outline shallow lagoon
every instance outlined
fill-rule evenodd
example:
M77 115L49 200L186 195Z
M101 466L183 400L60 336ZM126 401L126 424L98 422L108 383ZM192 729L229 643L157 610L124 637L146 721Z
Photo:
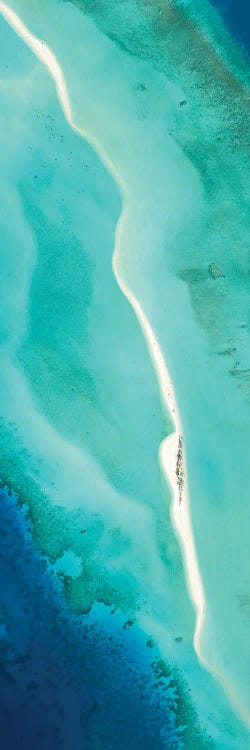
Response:
M26 99L18 107L14 80L15 105L8 91L7 98L15 131L18 120L22 131L22 149L18 141L10 183L17 183L20 199L15 198L26 257L19 250L19 232L16 256L10 256L9 278L20 293L10 296L14 327L8 347L17 349L18 365L14 372L6 361L5 418L17 423L25 446L32 455L19 456L20 475L29 468L29 476L57 503L79 508L82 504L82 485L84 480L84 511L88 510L92 542L96 539L95 556L88 551L88 564L94 588L68 580L66 590L75 609L93 597L116 596L116 604L132 612L137 601L150 603L141 605L139 619L154 630L165 656L179 663L188 677L204 724L213 729L220 748L236 741L246 748L248 741L215 682L213 686L214 696L220 695L220 718L206 715L206 695L211 679L196 664L191 645L193 617L185 590L178 548L166 517L157 459L158 444L171 424L169 417L162 417L152 369L135 319L114 283L110 263L120 199L115 185L87 144L70 132L62 117L47 76L31 57L31 74L25 82ZM69 4L60 9L62 25L56 29L57 4L32 17L23 3L16 3L17 10L37 34L46 38L63 66L73 105L75 120L99 138L132 190L133 206L126 228L120 262L128 283L142 303L163 347L174 383L183 423L194 533L208 605L203 640L206 657L228 676L244 703L248 694L248 669L242 644L247 643L246 588L248 579L246 504L248 479L243 450L249 433L247 363L247 321L246 262L241 251L240 269L238 259L244 236L238 230L244 177L238 157L234 157L234 179L229 180L227 151L219 145L220 162L226 166L216 173L213 186L190 157L192 115L180 114L186 91L141 60L130 58L99 32L94 25ZM48 513L41 524L41 502L37 514L32 503L39 544L51 558L59 557L64 546L59 534L47 533ZM58 280L45 252L54 245L54 226L58 245L55 262L62 260L64 270L57 299ZM187 641L183 654L172 644L177 622ZM222 266L226 278L213 279L208 269L214 260ZM72 67L72 38L79 51L77 68ZM6 211L6 230L13 249L13 230ZM103 574L112 549L112 574ZM92 522L93 494L100 518ZM20 406L13 402L13 390L20 389ZM226 234L221 239L221 212L225 218ZM96 587L97 570L106 584ZM205 128L200 128L199 139L209 138ZM74 317L73 338L67 308ZM33 206L38 191L40 212ZM183 137L188 157L179 146ZM74 445L69 458L67 441ZM243 360L237 364L235 348ZM86 291L81 303L80 285ZM66 41L64 28L72 30ZM9 152L14 148L10 133ZM9 443L9 458L14 444Z

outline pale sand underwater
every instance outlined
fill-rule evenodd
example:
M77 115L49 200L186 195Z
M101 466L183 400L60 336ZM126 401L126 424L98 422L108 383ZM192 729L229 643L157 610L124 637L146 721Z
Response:
M161 448L161 460L166 474L173 488L172 520L179 534L183 549L184 559L190 592L197 611L197 616L195 636L195 645L199 656L210 670L221 679L232 701L244 720L248 723L248 712L233 686L234 685L223 672L223 667L213 663L213 648L209 649L208 654L204 657L202 653L202 643L199 643L201 632L203 617L206 617L204 591L196 554L191 526L186 481L184 485L180 503L180 490L176 475L176 464L179 446L179 437L183 432L173 392L173 388L158 341L136 297L122 278L130 278L132 267L121 249L120 253L121 259L119 267L119 256L116 251L113 263L114 271L122 291L129 300L137 315L144 333L158 377L159 384L163 399L171 414L175 428L175 434L163 442ZM117 168L113 166L112 157L103 151L104 147L99 145L99 139L92 135L88 135L81 125L78 130L95 148L117 182L125 198L125 207L119 222L116 237L116 249L122 241L122 232L127 228L127 236L131 233L132 239L135 230L129 221L134 222L133 209L138 199L140 183L133 186L134 193L129 194ZM18 31L33 50L47 66L57 82L57 88L67 119L75 129L75 116L73 121L65 82L60 68L46 44L35 40L27 35L27 29L19 26ZM148 290L148 283L143 290L144 279L141 288L143 297ZM126 214L131 210L132 216L127 218L128 226L126 227ZM178 166L179 155L176 150L175 158ZM2 2L0 10L5 11L6 7ZM139 277L134 285L140 287ZM112 144L108 143L109 147L112 154ZM196 188L199 197L199 184ZM176 198L179 199L178 188ZM87 116L91 119L92 112ZM130 205L135 197L135 203Z

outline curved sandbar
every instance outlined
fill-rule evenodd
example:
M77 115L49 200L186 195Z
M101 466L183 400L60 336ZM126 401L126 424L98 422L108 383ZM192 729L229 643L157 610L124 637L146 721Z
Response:
M180 417L175 400L173 387L159 343L138 301L130 291L123 280L119 268L119 250L121 245L124 228L130 208L130 194L115 166L104 151L97 140L83 129L77 126L72 117L70 102L66 85L62 70L56 58L50 49L45 43L34 36L25 26L17 15L4 2L0 2L0 11L10 25L48 69L55 82L59 100L69 125L92 145L114 178L123 196L123 210L117 226L113 265L114 274L121 289L133 308L143 331L156 373L161 394L164 403L172 415L175 431L172 435L163 441L160 447L160 459L163 470L172 487L173 493L173 499L171 513L172 521L181 543L189 591L196 611L196 624L194 636L194 644L196 652L202 664L221 681L232 702L247 725L250 725L250 719L249 712L239 702L231 686L224 678L223 674L214 668L212 664L203 658L200 642L205 613L205 598L195 547L192 529L187 486L186 469L184 468L182 493L180 499L180 488L176 471L178 459L179 443L182 432ZM184 466L184 456L181 458Z

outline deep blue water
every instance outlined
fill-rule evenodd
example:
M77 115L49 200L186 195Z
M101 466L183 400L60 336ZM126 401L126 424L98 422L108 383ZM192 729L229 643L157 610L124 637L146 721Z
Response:
M176 729L174 707L175 696L172 686L164 692L151 667L152 659L157 658L156 650L146 646L145 636L135 626L124 629L124 620L107 612L97 623L92 615L87 618L76 617L69 611L54 575L49 573L47 564L36 551L22 511L18 507L14 499L0 491L0 521L1 535L0 558L0 706L1 750L73 750L124 749L149 750L181 748Z
M249 0L212 0L212 2L216 7L223 17L231 32L239 43L244 47L246 51L250 54L250 4Z

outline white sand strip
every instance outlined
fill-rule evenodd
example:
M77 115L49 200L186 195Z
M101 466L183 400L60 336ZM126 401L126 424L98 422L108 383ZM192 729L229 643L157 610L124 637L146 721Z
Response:
M175 428L174 432L162 442L158 451L163 472L172 488L173 498L171 508L171 520L181 546L189 592L196 612L196 621L194 635L194 647L201 664L221 682L232 703L246 725L250 727L250 714L248 708L240 702L232 686L220 671L204 658L201 649L201 636L205 614L205 596L195 548L191 519L187 482L187 475L184 454L182 446L182 428L171 380L159 343L149 322L138 301L126 285L119 272L119 252L123 242L123 231L126 237L125 227L131 204L129 191L116 167L96 138L75 123L72 116L70 101L63 72L55 56L46 43L34 36L23 23L19 16L4 2L0 0L0 12L9 24L47 68L54 80L59 100L66 118L71 128L88 141L98 154L100 158L117 183L123 198L123 209L116 230L115 245L113 259L113 270L118 284L123 293L130 303L136 315L143 332L155 370L163 403L171 414ZM176 471L178 464L181 471L181 488Z

